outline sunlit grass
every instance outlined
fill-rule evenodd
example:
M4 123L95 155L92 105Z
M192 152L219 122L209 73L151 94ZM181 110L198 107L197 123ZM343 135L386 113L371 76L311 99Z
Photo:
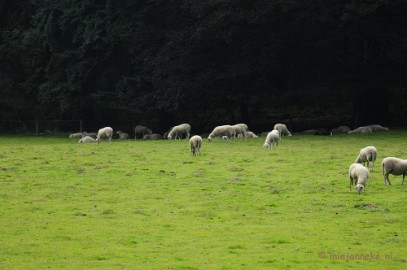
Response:
M77 144L77 140L61 138L13 137L0 136L0 269L276 269L402 269L407 263L406 250L406 186L401 186L401 177L391 176L393 187L384 186L380 165L382 159L387 156L407 157L405 130L367 135L341 135L329 137L297 135L282 140L275 150L266 150L262 147L264 138L226 143L220 141L204 142L200 156L192 158L186 141L115 141L111 144ZM349 192L348 167L356 158L360 148L373 144L379 151L378 158L364 193L359 195L353 190ZM369 259L351 257L363 254L380 255Z

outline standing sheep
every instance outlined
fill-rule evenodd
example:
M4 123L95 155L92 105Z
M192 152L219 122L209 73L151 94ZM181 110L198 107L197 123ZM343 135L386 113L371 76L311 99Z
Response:
M278 130L274 130L270 132L269 132L267 136L264 145L263 143L263 147L267 149L269 148L273 148L273 147L278 145L278 141L280 140L279 132Z
M81 138L78 143L91 143L96 142L96 140L89 136L84 136L86 137Z
M239 124L232 125L232 126L235 130L235 136L237 136L242 135L239 137L242 137L246 139L247 135L248 127L247 125L243 123L239 123Z
M356 185L356 191L357 191L359 195L363 189L364 191L369 176L369 172L367 168L362 165L358 163L354 163L350 166L349 170L350 186L350 190L351 192L352 184Z
M372 133L372 129L370 127L364 126L366 127L359 127L353 130L349 131L348 130L348 134L356 134L358 133L363 134L367 134Z
M386 157L382 162L382 170L384 177L384 183L386 186L386 179L389 185L391 185L391 183L388 178L389 174L396 175L402 175L402 185L404 185L405 177L407 173L407 160L402 159L393 157Z
M222 138L226 136L226 139L230 139L235 137L236 133L235 134L235 129L230 125L221 125L223 126L218 126L214 128L212 132L208 135L208 141L213 141L211 140L215 137L218 137Z
M198 136L200 135L194 135L196 136L192 136L189 140L189 143L190 149L192 153L193 156L196 156L200 154L200 149L202 145L202 137Z
M356 163L360 163L364 165L364 167L366 162L368 167L369 171L373 171L374 163L376 161L377 155L377 149L373 146L368 146L360 150L359 154L355 162Z
M125 133L119 130L116 134L120 135L119 136L119 139L129 139L129 134L127 133Z
M292 135L285 124L279 123L278 123L274 125L274 130L278 130L279 134L279 139L281 140L283 135L285 135L292 136Z
M113 129L110 127L104 127L106 128L102 128L98 131L96 140L98 143L98 144L100 143L102 139L106 138L109 139L110 145L111 143L111 142L113 134Z
M84 137L84 135L81 131L80 133L71 133L69 136L69 138L80 138Z
M185 123L178 125L173 127L169 133L167 138L170 140L173 139L181 139L183 135L186 135L186 138L189 139L190 135L191 127L189 124Z
M148 134L152 134L152 130L145 126L140 125L136 125L135 130L135 138L136 140L139 136L139 138L143 138L144 136L144 135Z

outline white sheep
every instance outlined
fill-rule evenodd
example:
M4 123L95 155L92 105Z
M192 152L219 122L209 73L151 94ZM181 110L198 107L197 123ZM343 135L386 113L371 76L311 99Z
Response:
M248 138L257 138L258 137L255 133L251 131L247 131L246 136Z
M369 173L368 169L361 164L357 163L353 163L349 168L350 187L350 191L351 191L352 185L356 185L356 191L357 191L359 195L363 189L364 190L366 186L367 181L369 177Z
M247 124L241 123L237 124L231 126L235 129L235 136L237 136L242 135L239 137L242 137L246 139L246 132L248 131L248 127Z
M127 133L125 133L119 130L116 134L120 135L119 136L119 139L129 139L129 134Z
M89 133L85 131L83 132L83 136L88 136L94 138L96 138L97 134L96 132L91 132Z
M339 127L332 129L330 134L332 135L330 136L337 134L343 133L347 133L352 130L347 126L339 126Z
M80 133L71 133L69 136L69 138L80 138L84 137L84 135L81 131Z
M145 134L143 137L144 140L161 140L162 138L161 134L154 133L152 134Z
M292 135L285 124L279 123L278 123L274 125L274 130L278 130L279 132L279 139L281 140L283 135L285 135L292 136Z
M169 140L174 139L181 139L184 134L188 140L190 136L191 127L189 124L185 123L182 124L178 125L173 127L170 132L169 132L167 137Z
M229 139L234 138L236 134L235 131L235 129L230 125L222 125L220 126L216 126L213 130L208 136L208 141L212 141L213 138L218 137L222 138L225 136Z
M386 157L382 162L382 169L384 177L384 183L386 186L386 179L389 185L391 185L391 183L388 178L389 174L396 175L402 175L402 185L404 185L405 177L407 173L407 160L402 159L393 157Z
M372 129L370 127L364 126L363 127L359 127L353 130L349 131L348 130L348 134L354 134L358 133L363 134L367 134L372 133Z
M360 150L359 154L355 162L356 163L360 163L364 165L364 167L366 162L368 167L369 171L373 171L374 163L376 161L377 155L377 149L373 146L368 146Z
M381 126L381 125L376 124L374 125L369 125L367 126L371 128L373 132L378 131L388 131L388 128L386 127Z
M278 141L280 140L279 132L278 130L274 130L270 132L269 132L263 145L263 147L267 149L269 148L273 148L273 147L278 145Z
M97 141L93 138L89 136L84 136L86 137L81 138L78 143L93 143Z
M140 125L136 125L135 130L135 138L136 140L139 135L141 139L142 138L144 137L144 135L148 134L152 134L152 130L149 128L145 126Z
M100 143L102 139L106 138L109 139L110 144L112 139L113 133L113 129L110 127L107 127L99 129L96 140L98 143L98 144Z
M202 137L198 135L194 135L196 136L192 136L189 140L189 143L190 149L192 153L193 156L199 155L200 153L200 149L202 145Z

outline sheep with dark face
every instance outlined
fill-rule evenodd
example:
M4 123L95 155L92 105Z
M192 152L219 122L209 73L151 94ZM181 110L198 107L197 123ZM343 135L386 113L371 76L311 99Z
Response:
M388 157L382 160L382 170L384 178L384 183L386 186L386 179L389 185L391 185L391 183L388 178L389 174L396 175L402 175L402 185L404 185L405 177L407 173L407 160L402 159L394 157Z
M292 136L291 132L290 132L285 124L281 123L278 123L274 125L274 130L278 130L279 134L279 139L281 140L283 135L285 135Z
M234 128L230 125L222 125L214 128L212 132L208 135L208 141L212 141L213 138L218 137L223 139L224 136L226 139L227 140L232 139L235 137L236 133Z
M189 124L185 123L178 125L173 127L169 133L167 137L169 140L174 139L182 139L185 134L185 136L188 140L190 136L191 127Z
M368 146L360 150L359 154L355 162L356 163L360 163L364 165L364 167L366 162L368 167L369 171L373 171L374 163L376 161L377 155L377 149L373 146Z
M200 154L200 149L202 145L202 137L198 136L200 135L194 135L196 136L192 136L189 140L189 144L191 152L193 156L196 156Z
M135 139L139 138L143 138L144 136L144 135L148 134L152 134L152 130L149 128L145 126L139 125L138 124L135 128Z
M101 143L101 140L104 139L109 139L110 144L113 136L113 129L110 127L104 127L106 128L102 128L98 130L96 141L99 143L97 144Z
M368 169L361 164L357 163L353 163L349 168L350 187L350 191L351 191L352 185L356 185L356 191L357 191L359 195L363 189L364 190L366 186L367 181L369 177L369 173Z

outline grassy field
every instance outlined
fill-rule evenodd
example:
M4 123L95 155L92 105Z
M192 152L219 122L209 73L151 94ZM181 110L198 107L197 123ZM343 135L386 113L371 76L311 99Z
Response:
M111 144L77 144L77 139L45 137L26 137L0 136L0 269L407 269L407 186L401 186L401 177L390 176L393 186L385 186L381 170L381 160L388 156L407 158L407 131L392 131L367 135L339 135L330 137L299 135L284 138L276 149L269 151L262 148L264 138L252 139L246 142L239 140L229 143L204 141L200 156L192 158L186 141L115 141ZM361 195L349 190L348 167L354 162L360 149L373 144L378 150L378 158L365 190Z

